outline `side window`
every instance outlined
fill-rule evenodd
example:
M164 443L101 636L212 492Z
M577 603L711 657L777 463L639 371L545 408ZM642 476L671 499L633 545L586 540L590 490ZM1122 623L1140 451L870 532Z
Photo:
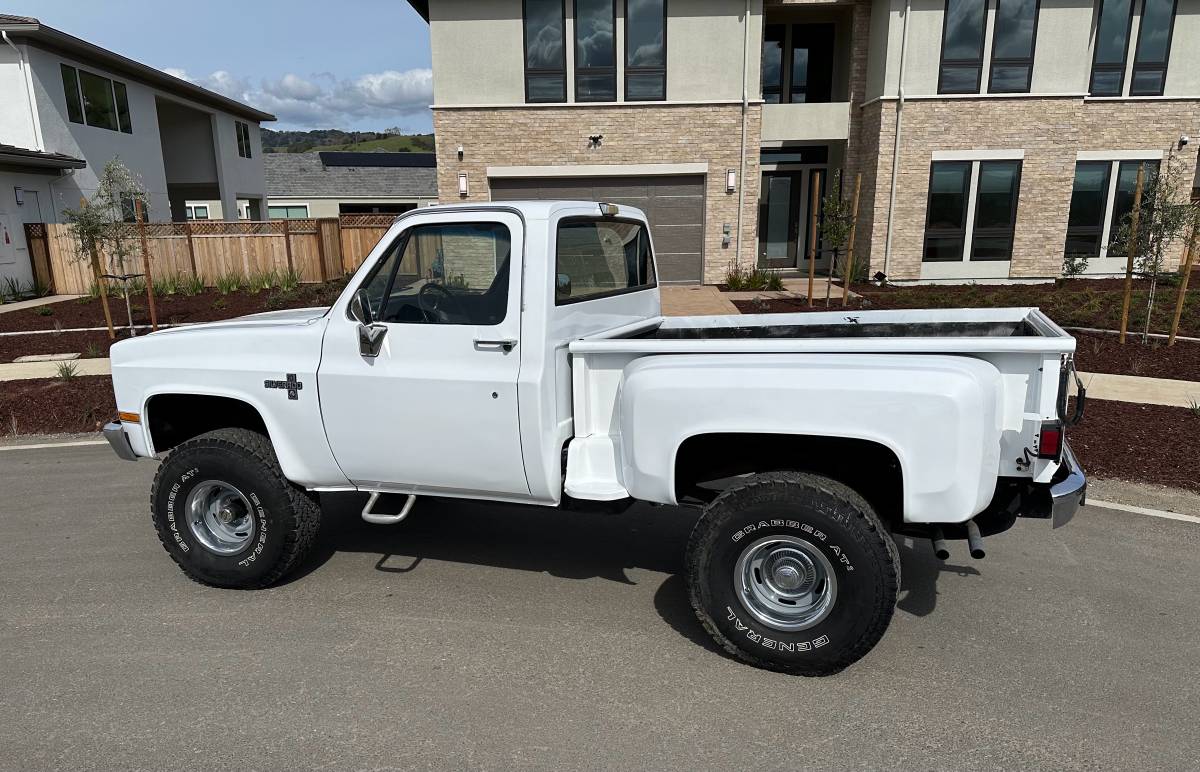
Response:
M643 223L608 219L571 218L562 221L558 226L556 252L556 305L654 287L656 283L649 236Z
M367 292L374 317L380 321L392 323L476 325L496 325L504 320L508 306L511 247L511 236L507 227L499 223L455 223L416 226L401 234L362 285Z

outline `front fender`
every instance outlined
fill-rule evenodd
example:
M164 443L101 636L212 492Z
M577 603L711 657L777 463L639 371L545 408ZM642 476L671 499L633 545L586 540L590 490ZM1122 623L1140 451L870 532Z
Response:
M634 498L674 504L676 455L685 439L704 434L783 434L867 440L888 447L899 460L903 481L904 519L909 522L962 522L983 510L993 497L999 469L1001 378L994 365L970 357L915 355L725 355L652 356L635 360L626 367L620 393L620 455L625 486Z

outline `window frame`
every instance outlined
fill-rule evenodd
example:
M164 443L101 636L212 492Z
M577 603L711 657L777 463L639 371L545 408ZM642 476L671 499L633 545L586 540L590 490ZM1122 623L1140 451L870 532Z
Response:
M1072 200L1075 192L1075 181L1080 166L1104 167L1104 175L1102 187L1102 205L1100 215L1100 223L1096 226L1076 226L1073 231L1070 221L1071 200L1068 201L1067 225L1063 250L1064 259L1070 254L1081 254L1067 252L1067 244L1072 238L1074 232L1075 237L1083 236L1089 238L1093 235L1091 231L1095 230L1097 248L1095 253L1086 255L1087 259L1098 259L1106 250L1105 238L1113 194L1112 185L1112 169L1114 162L1110 160L1077 160L1073 170L1071 194Z
M305 203L299 204L280 204L272 205L268 204L267 209L267 219L272 220L277 219L281 220L286 219L311 219L309 204ZM271 213L271 209L285 209L287 210L303 208L304 215L299 217L294 217L289 214L282 217L274 217Z
M235 119L235 133L237 141L238 156L244 158L248 159L252 158L252 152L249 128L249 123Z
M1125 39L1122 58L1120 64L1098 64L1097 60L1099 52L1098 38L1105 5L1109 0L1097 0L1096 8L1097 12L1095 28L1096 39L1093 43L1093 55L1089 78L1088 96L1119 97L1124 95L1125 87L1125 78L1129 57L1129 48L1131 37L1132 25L1138 0L1129 0L1129 12L1126 20ZM1119 72L1120 80L1115 94L1097 94L1095 90L1096 73L1099 72Z
M542 104L563 103L567 102L568 83L567 62L567 53L566 0L559 0L562 36L561 55L561 68L530 68L528 56L529 50L527 0L522 0L522 46L525 102L533 104ZM562 90L560 98L548 99L535 99L531 97L529 88L530 74L535 75L562 75Z
M1147 0L1140 0L1139 29L1137 39L1133 41L1133 63L1130 73L1129 96L1162 96L1165 91L1165 84L1170 61L1170 55L1173 42L1173 34L1178 12L1178 0L1171 0L1171 12L1163 58L1161 62L1156 61L1139 63L1138 54L1145 29L1145 11ZM1160 88L1153 91L1139 91L1135 90L1139 69L1146 71L1152 71L1161 72L1162 76Z
M995 0L996 6L992 26L992 43L988 68L988 94L1026 94L1031 92L1033 68L1036 55L1038 29L1040 20L1041 0L1034 0L1033 26L1028 57L1021 58L1015 57L997 57L996 50L998 37L997 28L999 19L1000 5L1006 0ZM999 90L994 87L995 77L994 77L996 66L1005 67L1023 66L1028 68L1024 87L1019 90Z
M603 223L608 222L619 222L638 225L645 231L650 254L650 266L654 275L651 283L616 289L590 295L561 299L555 296L554 303L556 307L603 299L659 288L659 278L655 251L649 225L644 221L626 217L616 216L611 217L584 215L573 215L560 218L554 225L554 276L560 274L558 247L560 228L565 224L576 222Z
M666 101L667 97L668 28L669 13L668 8L669 0L662 0L663 64L659 66L633 66L629 64L630 17L629 8L630 0L624 0L624 38L623 42L625 47L624 72L621 85L622 89L621 97L628 101L630 74L637 75L656 75L662 73L662 97L651 99L640 98L632 101Z
M513 281L512 273L521 262L513 252L513 229L510 224L502 221L481 219L414 223L403 230L389 246L356 286L354 293L364 289L370 284L383 268L394 248L398 249L398 257L389 274L382 297L385 301L378 315L378 323L390 325L429 324L433 326L466 328L473 327L495 328L509 321L509 314L515 288L520 292L520 283ZM504 315L498 321L488 324L475 322L446 324L391 321L385 320L386 300L390 298L403 256L413 234L422 228L431 227L479 226L481 225L498 226L504 228L508 236L510 246L509 273ZM351 312L351 304L346 305L345 318L351 322L359 322ZM493 281L500 275L498 269Z
M990 0L974 0L983 4L983 12L981 21L978 59L947 59L945 55L946 49L946 40L948 29L949 7L951 0L945 0L943 7L941 42L939 57L937 95L954 94L977 94L981 92L986 46ZM943 78L946 67L964 67L977 65L977 73L973 89L962 91L948 91L944 89Z
M66 103L68 122L130 135L133 134L131 115L128 97L128 85L122 81L60 61L60 72L63 78L64 98ZM83 95L82 74L107 82L112 103L113 119L116 127L90 123L87 119L86 101ZM75 87L73 95L68 88L67 76L70 72ZM77 111L77 117L72 117L73 111Z
M969 245L964 244L964 262L989 262L993 263L1006 262L1011 263L1014 250L1018 208L1023 170L1023 159L981 159L973 162L972 174L975 178L975 205L970 227L971 241ZM1015 164L1014 189L1010 209L1011 226L1006 228L980 228L978 224L983 167L986 164ZM974 253L976 238L981 236L987 238L1006 237L1008 241L1008 254L1006 258L975 258Z
M1077 158L1073 173L1072 196L1074 192L1074 174L1080 166L1104 167L1105 171L1102 212L1099 226L1087 226L1081 230L1088 231L1096 230L1097 250L1084 256L1089 260L1114 258L1125 259L1127 255L1112 253L1111 248L1114 235L1119 226L1115 211L1116 201L1119 194L1121 167L1126 164L1132 164L1144 167L1149 167L1157 174L1161 173L1163 161L1160 157L1115 157L1111 158ZM1064 259L1069 253L1065 250L1073 233L1078 235L1081 229L1077 227L1073 232L1069 223L1070 211L1068 206L1068 223L1063 248ZM1091 237L1092 233L1086 232L1081 235Z
M611 3L613 39L612 49L613 55L613 67L581 67L579 63L579 35L580 29L578 9L579 0L572 0L573 22L573 36L574 66L573 70L574 94L574 101L580 103L613 103L621 101L622 95L619 90L617 71L618 54L616 37L617 25L616 15L617 7L617 0L603 0ZM613 99L584 98L580 96L579 82L581 77L607 75L611 73L613 86Z
M974 161L968 160L931 160L929 168L928 182L926 196L926 219L923 232L921 259L921 263L952 263L957 261L949 260L930 260L926 258L929 238L931 234L936 237L959 236L963 244L962 253L966 253L968 225L971 212L970 202ZM962 227L955 229L935 229L931 231L930 222L931 210L930 201L933 193L932 184L935 167L940 165L966 167L963 184L963 190ZM958 262L962 261L961 252Z

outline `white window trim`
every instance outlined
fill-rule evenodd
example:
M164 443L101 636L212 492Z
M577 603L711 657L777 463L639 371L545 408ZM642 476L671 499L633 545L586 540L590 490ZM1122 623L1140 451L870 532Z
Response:
M1157 161L1161 162L1164 156L1163 151L1078 151L1076 161L1110 161L1109 177L1102 228L1099 254L1094 260L1109 260L1108 245L1110 243L1113 213L1119 173L1119 166L1121 161ZM1126 256L1118 256L1122 262L1126 261ZM1105 268L1102 272L1108 272Z
M1021 149L1015 150L965 150L933 151L931 160L935 162L942 161L980 161L1025 160L1025 150Z
M1008 260L971 261L969 257L972 251L980 168L980 161L1024 160L1025 150L973 150L969 151L933 151L931 161L971 161L963 251L959 261L921 261L921 279L958 278L994 278L1007 277L1011 270L1012 254ZM1020 188L1017 192L1019 212ZM922 236L922 251L924 248L924 230ZM1014 251L1016 225L1014 222ZM925 196L928 207L928 189Z
M1164 157L1164 152L1160 150L1117 150L1077 151L1077 161L1107 161L1138 160L1147 161L1156 160L1161 161Z
M278 219L310 219L310 209L308 203L277 203L267 203L267 216L270 220L270 208L285 208L289 209L302 207L304 210L304 217L296 218L287 217Z

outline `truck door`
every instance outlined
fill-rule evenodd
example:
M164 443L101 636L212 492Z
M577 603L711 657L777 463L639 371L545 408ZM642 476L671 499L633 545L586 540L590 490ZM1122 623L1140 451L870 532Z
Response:
M377 357L360 354L359 323L343 306L336 307L325 336L318 381L322 414L332 451L346 476L359 486L431 493L487 493L518 497L528 495L518 424L517 384L520 361L520 267L524 233L520 218L508 212L448 212L421 214L389 244L354 289L365 289L372 316L387 329Z

